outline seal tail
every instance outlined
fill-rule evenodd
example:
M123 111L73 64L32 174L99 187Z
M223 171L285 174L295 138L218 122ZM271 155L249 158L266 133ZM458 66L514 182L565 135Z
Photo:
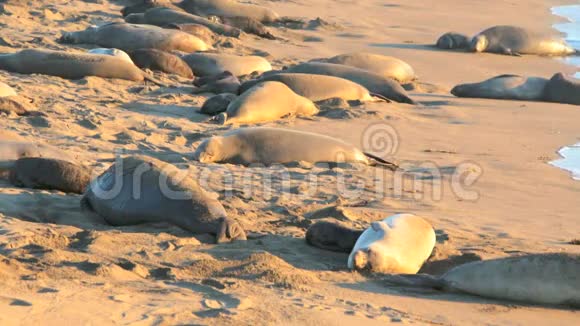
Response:
M444 290L446 287L446 282L442 278L427 274L391 274L385 276L382 280L388 284L396 286L413 287L426 288L430 288L438 290Z
M370 93L371 96L374 97L378 98L388 103L392 103L392 100L391 100L384 96L380 94L376 93Z
M366 152L362 153L367 157L373 160L372 164L370 165L375 165L383 167L388 169L392 171L395 171L400 168L398 165L392 162L387 161L379 157Z

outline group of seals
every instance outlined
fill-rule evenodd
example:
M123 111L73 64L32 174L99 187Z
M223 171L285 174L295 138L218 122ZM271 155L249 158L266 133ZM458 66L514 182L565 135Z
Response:
M468 36L453 32L446 33L438 39L436 46L445 49L465 49L474 52L487 52L508 55L520 55L525 54L548 55L560 56L578 53L575 49L568 45L565 41L558 37L550 35L543 35L529 31L520 27L508 25L500 25L491 27L482 31L469 40Z
M580 105L580 81L573 78L565 76L561 73L557 73L549 80L545 78L537 77L525 77L517 75L502 75L477 83L460 84L454 87L451 92L454 96L462 97L500 99L554 102L568 104Z

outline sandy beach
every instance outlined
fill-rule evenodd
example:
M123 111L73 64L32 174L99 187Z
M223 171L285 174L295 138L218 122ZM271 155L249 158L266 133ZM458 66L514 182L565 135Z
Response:
M347 270L347 254L326 251L307 245L303 237L309 224L331 217L350 227L367 228L370 223L401 211L424 216L436 229L437 246L422 271L437 275L462 262L531 253L558 252L580 253L580 246L568 243L580 237L580 182L573 180L569 173L550 165L560 147L580 142L580 106L553 103L456 98L448 90L460 83L477 82L503 73L550 78L556 72L572 74L579 69L550 57L530 56L517 57L438 50L432 46L440 35L451 30L472 35L490 26L508 24L546 33L560 18L551 14L550 7L572 2L547 0L466 2L458 0L422 1L252 0L285 16L326 20L330 25L310 30L271 27L277 41L247 35L215 45L217 52L265 56L276 70L303 61L356 51L365 51L398 57L411 65L419 77L420 89L408 92L418 105L372 102L347 108L339 107L308 118L285 119L260 125L321 133L347 141L378 155L387 154L406 170L403 174L374 167L353 166L333 169L302 164L284 169L291 179L289 187L281 187L282 175L271 169L218 164L203 165L190 156L205 137L222 134L235 127L207 123L208 116L196 112L211 94L193 95L190 79L155 72L155 77L173 87L94 77L73 80L41 75L24 75L0 71L0 80L14 88L27 105L47 114L30 117L0 115L0 137L51 144L68 152L97 175L112 164L116 153L150 155L198 173L210 173L206 189L216 192L229 215L237 219L252 237L247 241L215 245L209 235L195 235L167 224L114 227L80 211L80 195L13 187L5 178L0 181L0 325L51 325L66 322L87 325L131 324L142 325L344 325L400 323L451 325L515 325L579 324L580 311L563 307L541 307L460 294L389 287L376 275L365 275ZM44 48L80 52L92 47L57 43L62 31L79 31L93 24L122 20L120 9L130 1L95 0L69 1L30 0L0 3L0 53L10 53L25 48ZM367 143L372 127L388 132L388 148ZM223 183L225 173L239 181L229 191ZM315 186L308 180L317 175ZM273 185L263 186L269 177Z

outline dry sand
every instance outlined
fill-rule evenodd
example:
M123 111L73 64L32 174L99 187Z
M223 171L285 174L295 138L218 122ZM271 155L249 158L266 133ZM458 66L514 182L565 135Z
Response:
M229 214L238 219L248 231L266 236L244 242L214 246L207 235L192 237L184 231L164 224L114 228L81 213L78 195L15 188L0 180L0 324L61 324L63 320L76 324L250 324L384 324L392 321L425 324L579 324L580 312L560 308L529 306L470 296L388 288L375 277L346 271L347 254L334 253L307 246L303 238L307 226L318 218L334 217L353 227L365 228L370 222L401 211L419 214L427 218L437 230L438 244L424 271L437 273L464 261L538 252L580 252L580 247L566 243L580 236L580 183L571 179L568 174L547 164L560 146L579 142L580 109L573 105L455 98L446 92L455 84L482 80L500 74L510 73L548 77L557 71L572 72L576 69L551 58L529 56L519 57L437 51L429 47L442 33L452 30L471 34L491 25L514 24L544 32L557 20L548 9L558 1L457 1L372 1L256 1L286 16L322 18L341 27L312 30L272 29L285 40L261 40L249 35L217 49L239 54L266 53L276 67L358 49L396 56L412 64L422 82L437 85L432 92L410 92L420 105L373 103L351 108L338 108L311 119L298 119L265 125L321 132L359 145L368 126L378 122L396 129L399 145L394 155L409 172L402 192L393 173L377 168L327 169L302 165L288 170L294 180L289 188L269 191L261 186L267 169L212 165L204 167L187 157L205 136L226 132L226 128L203 122L207 118L196 112L207 97L191 95L188 86L169 88L91 77L73 81L38 75L29 76L0 72L2 81L14 87L30 105L46 113L46 117L0 116L0 131L2 136L53 144L76 155L81 162L98 172L109 165L115 149L147 153L198 170L229 171L238 179L253 175L250 190L237 183L229 196L216 176L207 185L219 193ZM121 1L30 1L9 1L30 6L5 5L1 15L0 52L13 52L20 48L75 49L55 42L62 30L71 31L120 18ZM457 195L451 185L464 169L469 177L483 172L476 182ZM361 194L353 199L336 187L342 179L349 185L364 181ZM307 176L318 175L319 186L307 197ZM161 80L174 84L187 80L156 74ZM377 196L374 183L378 179L385 192ZM432 183L442 190L440 198L434 197ZM414 177L419 180L414 188L410 180Z

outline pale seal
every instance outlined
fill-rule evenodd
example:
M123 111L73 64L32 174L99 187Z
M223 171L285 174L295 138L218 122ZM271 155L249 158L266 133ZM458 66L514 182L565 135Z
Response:
M332 98L340 98L346 101L371 101L373 98L367 89L361 85L346 79L332 76L310 74L298 73L285 73L281 74L275 74L262 77L258 79L246 81L240 87L240 95L257 84L269 81L275 81L282 82L297 94L316 102Z
M454 32L448 32L439 37L436 43L436 47L442 49L462 49L467 50L470 45L471 38L466 35Z
M381 221L373 222L370 227L361 234L348 258L347 267L352 270L360 270L381 273L395 273L414 274L418 272L423 264L430 256L434 248L436 240L434 229L427 221L420 217L412 214L396 214Z
M371 92L382 96L388 99L398 102L411 104L415 103L408 95L401 85L393 79L385 77L381 75L358 68L339 64L315 62L309 62L296 65L278 73L302 73L333 76L343 78L359 84L365 87Z
M168 52L155 49L138 49L129 52L130 57L137 66L144 69L150 69L156 71L160 71L171 74L175 74L187 78L193 78L194 75L191 69L180 57Z
M99 54L108 55L121 58L129 63L134 64L129 55L124 51L118 49L112 48L96 48L88 51L88 53L95 54Z
M310 116L318 113L319 109L312 101L295 93L283 83L272 81L268 81L257 85L235 99L228 106L226 112L219 115L217 121L227 124L249 124L274 121L284 117L295 116Z
M535 101L541 101L544 97L544 89L548 83L547 79L539 77L525 77L517 75L501 75L478 83L461 84L454 87L451 91L452 94L458 97L483 98L496 99Z
M82 206L95 212L106 220L109 224L117 226L157 222L164 222L176 225L195 234L200 233L208 233L216 235L216 242L220 243L235 240L246 240L246 235L242 228L234 219L227 217L226 211L216 197L204 190L193 178L184 175L185 171L181 171L173 165L148 157L127 157L116 162L106 171L89 184L81 202Z
M115 48L128 51L144 48L153 48L165 51L171 51L175 50L187 52L206 51L211 47L200 39L190 34L172 29L164 29L158 26L131 24L117 22L115 23L110 23L97 27L92 26L83 31L75 32L64 32L60 40L62 43L71 43L76 44L80 43L93 44L109 48Z
M335 138L319 134L279 128L254 127L252 128L241 128L228 132L221 136L215 136L205 140L198 146L193 156L195 160L204 163L225 163L245 165L258 164L270 165L275 164L285 164L302 161L313 163L328 163L332 164L343 163L361 163L367 165L373 165L377 162L391 169L397 169L395 165L363 152L351 144Z
M279 15L272 10L268 8L252 4L241 3L234 0L183 0L178 6L188 12L194 14L205 17L213 15L221 17L234 17L238 16L252 18L263 23L271 23L275 22L280 18Z
M65 192L81 194L90 182L90 173L87 168L77 164L57 159L52 159L32 157L18 159L10 171L9 180L14 186L37 189L58 190Z
M220 53L193 53L182 57L183 60L189 65L196 76L204 76L215 75L227 71L231 72L235 76L247 75L256 72L261 72L270 71L272 68L270 63L265 58L257 56L242 56Z
M563 103L567 104L580 105L580 80L572 77L565 76L561 73L557 73L550 79L544 91L544 100L551 102Z
M543 55L568 55L577 53L577 51L565 43L565 41L557 37L535 34L520 27L503 25L501 26L495 26L487 29L474 36L470 45L470 50L474 52L487 52L510 55L530 54Z
M414 69L407 63L400 59L391 56L387 56L373 53L361 52L354 52L339 55L326 59L319 59L315 61L337 64L340 64L354 67L369 71L397 81L402 84L411 82L417 79Z
M579 277L580 265L580 255L571 253L547 253L543 254L533 254L514 257L486 260L468 263L453 268L440 277L435 277L428 275L396 275L390 276L385 279L388 283L407 286L432 287L441 290L467 293L484 297L536 304L567 305L580 308L580 281Z
M321 221L310 226L307 231L305 237L307 243L311 245L322 249L339 252L345 252L350 253L354 247L358 239L364 231L349 228L336 223Z
M63 160L74 163L75 159L65 152L53 146L31 142L7 140L0 139L0 170L5 169L11 169L17 160L26 157L34 157Z
M5 97L16 96L18 95L16 91L10 86L2 82L0 82L0 97Z

